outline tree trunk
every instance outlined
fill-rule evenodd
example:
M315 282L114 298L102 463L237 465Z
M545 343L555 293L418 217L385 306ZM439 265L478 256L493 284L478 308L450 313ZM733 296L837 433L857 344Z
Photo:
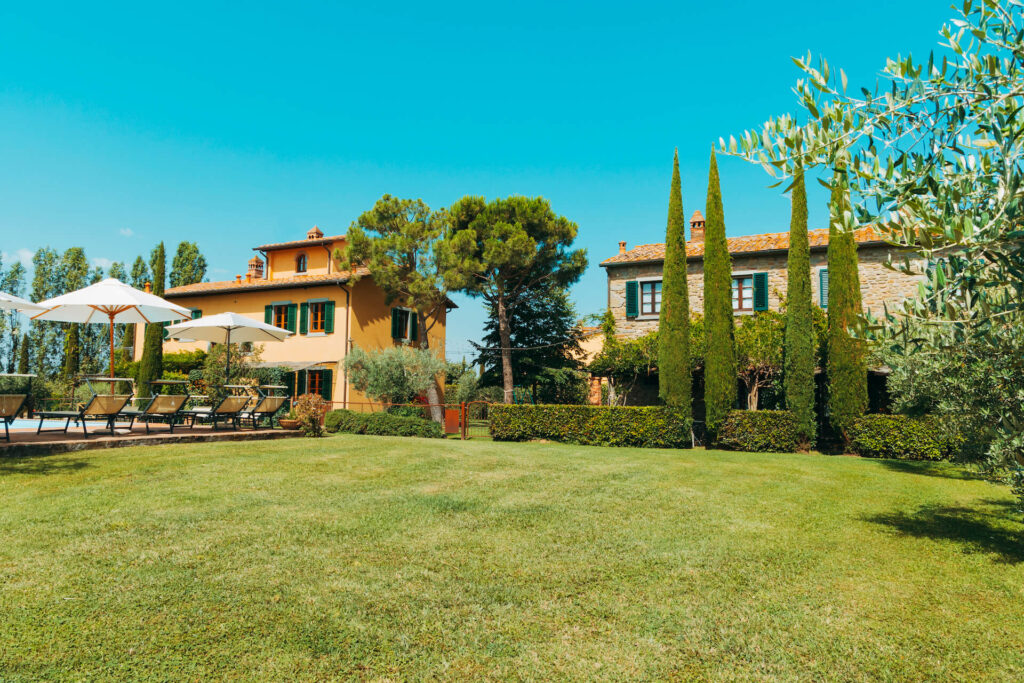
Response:
M441 394L436 379L427 389L427 397L431 419L440 424L444 425L444 411ZM426 317L422 312L418 312L416 316L417 320L418 334L420 341L420 345L422 349L429 349L429 342L427 334Z
M750 385L748 387L748 395L747 408L751 411L758 411L759 383L755 381Z
M513 395L514 389L511 356L511 342L508 315L504 297L500 296L497 299L497 309L499 328L499 336L501 347L502 372L504 396L504 403L509 404L513 403Z

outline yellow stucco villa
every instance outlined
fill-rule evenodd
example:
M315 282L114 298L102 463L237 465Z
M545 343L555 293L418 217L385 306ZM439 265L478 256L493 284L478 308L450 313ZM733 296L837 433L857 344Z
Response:
M368 400L348 383L342 363L347 353L355 346L368 350L378 350L388 346L416 341L417 329L414 312L404 308L387 304L383 292L364 268L357 274L363 277L353 284L351 272L338 270L331 257L334 250L345 246L345 235L326 236L315 226L302 240L262 245L252 248L261 255L249 259L246 276L237 275L234 280L198 283L165 290L165 298L192 310L194 318L231 311L290 330L295 334L283 342L263 344L260 364L290 369L289 386L295 394L318 393L337 407L353 407ZM443 311L429 331L429 347L443 359L445 351L445 328L447 311ZM164 353L208 348L208 343L167 340L164 344ZM141 353L143 326L139 326L135 346L136 360Z

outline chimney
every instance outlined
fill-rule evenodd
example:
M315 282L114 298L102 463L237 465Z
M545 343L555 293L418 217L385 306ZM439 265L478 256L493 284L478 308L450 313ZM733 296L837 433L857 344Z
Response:
M251 284L253 280L253 277L252 272L247 272L246 277L246 282L247 284Z
M241 276L240 274L236 274L236 284L241 284Z
M251 280L256 280L263 279L264 275L264 263L262 259L254 256L248 263L248 278Z
M619 255L625 255L627 250L626 249L626 241L620 241L619 244Z
M152 292L152 287L151 282L146 281L144 286L144 290L147 294Z
M699 210L695 211L690 220L690 225L691 229L690 234L690 241L703 242L705 229L705 219Z
M307 232L306 239L310 240L319 239L323 238L324 234L319 228L315 225L312 229Z

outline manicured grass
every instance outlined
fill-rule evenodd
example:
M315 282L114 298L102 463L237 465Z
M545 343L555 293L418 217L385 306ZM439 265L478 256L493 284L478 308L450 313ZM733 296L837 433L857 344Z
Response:
M323 439L94 451L79 455L0 462L0 679L268 680L381 679L610 679L1019 680L1024 673L1024 526L1012 514L1009 494L952 466L886 462L840 457L589 448L556 445L340 436Z

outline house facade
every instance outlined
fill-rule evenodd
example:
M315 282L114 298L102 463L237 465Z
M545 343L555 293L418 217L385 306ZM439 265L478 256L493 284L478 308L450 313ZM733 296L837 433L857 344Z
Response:
M640 336L657 329L660 310L662 276L665 251L665 244L645 244L628 249L626 242L619 242L619 253L600 264L606 270L608 281L608 306L613 313L618 332L630 336ZM734 237L727 240L732 263L732 292L733 308L736 315L747 315L763 310L779 310L786 297L789 232ZM860 284L864 310L881 313L884 306L898 304L905 299L916 295L919 278L894 271L884 265L895 248L884 241L872 227L857 229L854 235L858 252ZM687 272L691 312L703 312L704 218L698 210L690 220L690 236L687 242ZM828 228L808 231L813 302L823 308L827 308L828 286L827 252L829 235Z
M345 235L325 236L316 226L301 240L252 247L259 254L248 260L246 276L237 275L234 280L198 283L167 289L163 297L192 310L194 318L230 311L290 330L295 334L282 342L262 344L261 364L289 369L289 386L293 394L317 393L338 407L354 407L368 400L349 383L343 365L344 358L355 345L367 351L418 341L416 313L400 306L390 305L366 268L354 273L337 269L331 256L334 250L346 246ZM444 358L447 309L428 323L429 347ZM164 341L164 353L208 348L210 343L169 340ZM138 326L135 357L141 356L143 328ZM361 277L353 283L353 274Z

